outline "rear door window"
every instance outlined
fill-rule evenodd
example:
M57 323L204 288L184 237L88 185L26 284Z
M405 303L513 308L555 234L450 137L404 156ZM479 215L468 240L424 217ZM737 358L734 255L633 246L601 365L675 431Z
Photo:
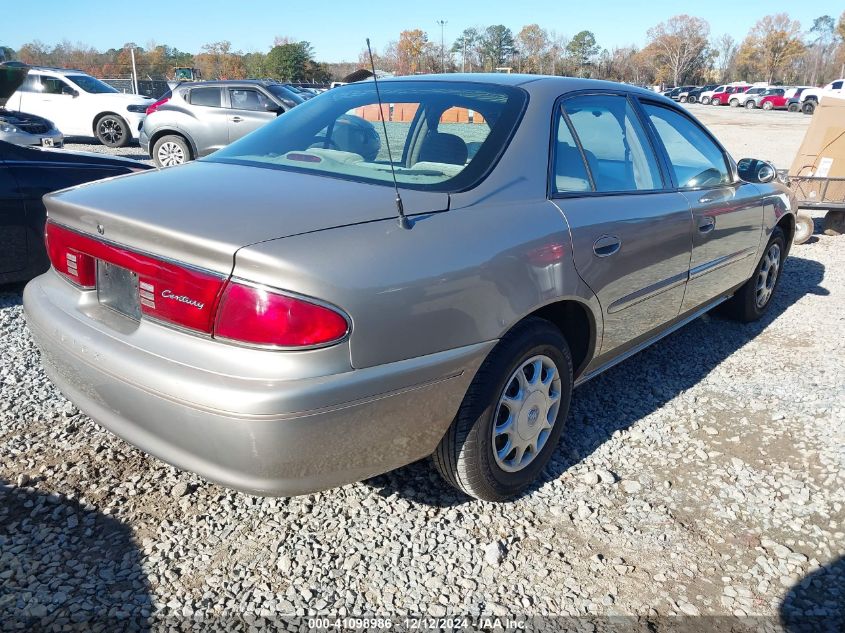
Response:
M204 87L202 88L195 88L190 90L190 103L194 105L210 107L221 107L221 89L214 87Z
M685 116L668 108L645 102L643 107L667 153L678 186L682 188L695 188L724 185L731 182L731 175L725 155L718 146L700 126Z
M586 95L564 100L564 108L583 149L596 191L605 192L643 191L659 189L663 186L657 160L640 120L626 97L619 95Z

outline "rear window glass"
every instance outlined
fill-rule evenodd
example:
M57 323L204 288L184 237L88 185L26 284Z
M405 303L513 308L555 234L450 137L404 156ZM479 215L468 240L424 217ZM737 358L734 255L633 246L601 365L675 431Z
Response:
M190 104L195 105L213 107L221 107L221 90L218 88L195 88L190 91Z
M307 101L260 129L203 160L299 171L361 181L392 184L391 155L398 184L402 187L439 191L455 191L474 186L489 170L504 150L519 121L528 96L519 88L477 83L413 81L388 81L380 84L382 107L378 102L374 83L369 81L336 88Z

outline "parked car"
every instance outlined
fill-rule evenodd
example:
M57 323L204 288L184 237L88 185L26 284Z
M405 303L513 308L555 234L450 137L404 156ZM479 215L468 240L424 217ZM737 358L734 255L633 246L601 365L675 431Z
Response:
M5 108L8 99L18 88L23 83L28 71L28 66L15 62L0 62L0 140L19 145L33 146L62 147L63 143L63 136L51 121L35 115L11 111Z
M793 199L768 163L744 158L738 165L703 125L673 101L634 86L582 79L498 74L450 74L357 83L333 89L206 158L184 165L49 195L47 235L53 269L30 283L23 294L26 316L47 373L67 397L97 422L154 455L227 486L267 495L301 494L366 478L431 455L446 481L475 497L498 501L521 493L542 472L564 431L572 389L721 303L740 321L757 320L770 305L794 231Z
M715 84L708 84L689 91L685 97L682 93L678 101L683 102L695 103L701 100L703 93L715 90L718 86ZM709 96L708 98L708 104L709 102Z
M100 179L150 169L147 165L132 160L91 153L82 153L20 146L0 140L0 251L0 285L28 280L48 270L49 264L44 244L46 212L42 198L46 193Z
M736 98L751 88L751 86L745 85L728 85L721 91L715 91L710 97L710 104L718 106L721 105L728 105L730 98Z
M778 109L787 109L788 105L789 99L786 95L787 89L781 87L777 88L771 88L758 95L746 104L746 107L750 109L757 107L767 110Z
M800 98L802 111L806 114L812 114L824 95L835 95L840 96L845 94L845 79L839 79L829 83L821 88L809 88L803 91Z
M210 154L273 120L279 115L304 102L303 96L281 83L259 80L232 80L226 81L185 83L170 91L148 108L140 136L140 144L159 167L170 167Z
M681 86L676 88L671 91L669 97L675 101L680 101L682 95L688 95L689 92L697 87L688 85L686 86Z
M65 136L94 137L107 147L123 147L138 137L146 109L153 101L150 97L120 93L114 88L79 70L41 67L32 67L20 88L10 97L7 105L8 109L37 115L51 120Z
M747 107L749 102L757 104L755 99L771 89L767 86L752 86L744 92L737 92L728 96L728 102L731 107Z

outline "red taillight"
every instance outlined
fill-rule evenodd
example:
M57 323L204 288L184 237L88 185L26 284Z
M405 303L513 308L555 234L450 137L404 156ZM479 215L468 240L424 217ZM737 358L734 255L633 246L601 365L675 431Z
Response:
M77 240L78 234L60 227L48 221L45 232L45 239L49 259L56 270L76 284L87 289L96 287L96 280L95 259L89 255L80 250Z
M211 273L200 271L107 243L48 222L46 228L46 236L50 260L56 270L80 286L90 289L96 287L96 259L130 270L138 275L140 308L143 314L195 331L211 334L218 299L226 278ZM69 266L75 256L76 270Z
M160 99L152 104L146 108L146 115L149 115L156 111L157 109L169 101L170 99L169 97L165 97Z
M214 332L214 337L255 345L290 348L322 346L340 341L347 333L349 326L345 318L332 309L301 299L267 289L230 281L224 290L217 316Z

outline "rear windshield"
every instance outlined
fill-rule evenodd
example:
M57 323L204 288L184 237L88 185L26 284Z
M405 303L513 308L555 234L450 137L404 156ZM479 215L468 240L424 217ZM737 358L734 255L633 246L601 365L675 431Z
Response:
M483 178L501 154L518 124L528 96L519 88L466 82L390 81L379 84L382 104L380 109L374 83L368 81L335 88L305 102L253 133L202 160L299 171L367 182L392 184L391 156L400 187L438 191L456 191L472 187Z

